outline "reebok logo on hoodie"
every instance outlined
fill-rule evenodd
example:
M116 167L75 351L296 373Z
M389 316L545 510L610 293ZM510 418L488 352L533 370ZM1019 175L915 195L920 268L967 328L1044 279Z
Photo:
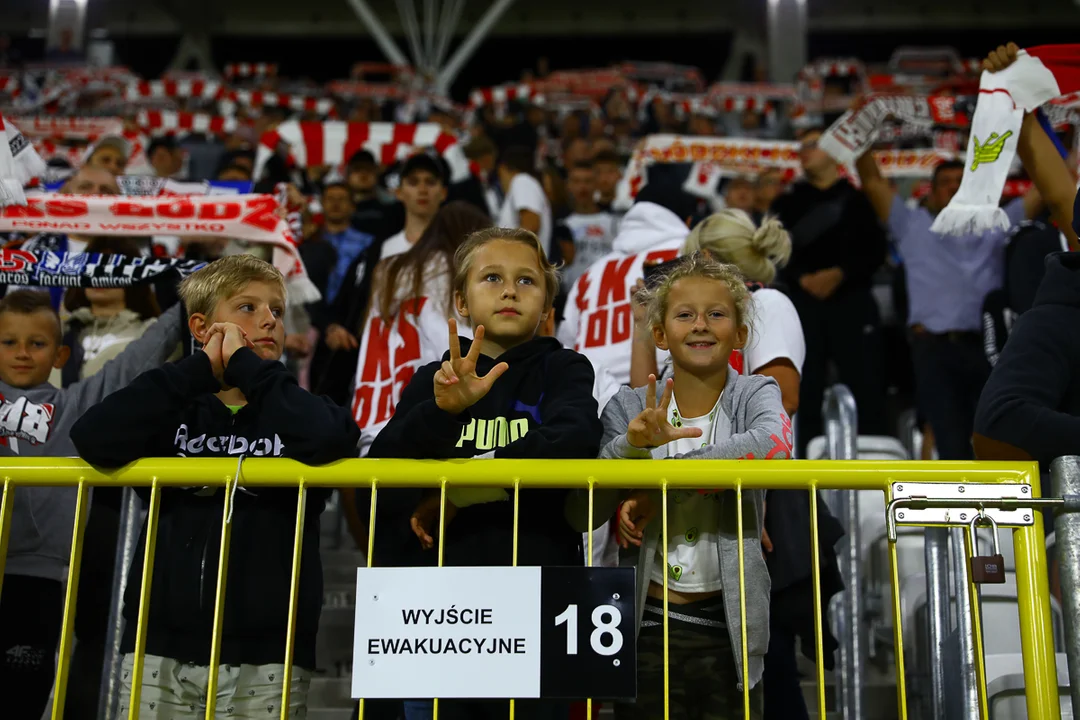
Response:
M178 450L178 455L183 456L199 455L206 451L216 456L227 455L238 456L242 454L250 454L254 456L264 456L281 457L284 451L284 445L279 436L275 433L272 439L266 437L250 439L235 435L208 435L204 433L190 439L188 425L182 423L177 431L174 443Z

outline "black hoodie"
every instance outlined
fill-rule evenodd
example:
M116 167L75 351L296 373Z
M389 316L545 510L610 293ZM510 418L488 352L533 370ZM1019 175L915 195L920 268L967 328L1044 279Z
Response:
M225 372L225 382L240 389L249 403L235 413L212 394L220 389L207 355L199 351L179 362L148 371L86 412L71 430L71 439L82 457L91 464L111 468L149 457L287 457L313 465L356 456L360 432L347 410L301 389L282 363L265 360L246 347L234 353ZM234 665L283 663L284 656L297 501L296 489L241 489L235 493L220 663ZM202 665L209 662L223 506L223 489L162 489L146 648L147 653ZM319 518L330 490L311 489L308 494L303 540L294 661L300 667L315 669L315 642L322 602L322 572L319 551ZM131 567L123 609L127 622L121 651L133 652L143 564L144 534ZM139 488L140 495L147 499L149 488Z
M476 374L484 376L499 362L506 362L510 368L495 382L488 394L465 412L456 416L441 410L434 401L433 378L441 363L431 363L419 369L406 388L391 420L374 441L368 456L425 459L463 459L478 456L520 459L596 458L603 434L593 393L594 371L586 357L563 347L555 338L535 338L506 352L496 359L480 354ZM564 518L565 490L529 489L520 491L518 565L572 565L582 563L581 535L573 531ZM511 501L486 502L462 507L447 528L443 559L447 565L511 565L512 557L513 504L511 490L507 491ZM462 356L469 351L471 340L460 338ZM399 518L395 522L408 524L408 518Z
M1045 470L1055 457L1080 454L1080 300L1080 253L1055 253L1046 257L1046 273L1031 308L1019 318L981 395L975 418L975 432L992 440L1003 442L1021 449L1037 460Z

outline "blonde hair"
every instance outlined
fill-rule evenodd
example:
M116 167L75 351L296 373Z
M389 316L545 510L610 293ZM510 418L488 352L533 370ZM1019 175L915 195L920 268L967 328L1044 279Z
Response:
M260 282L278 286L284 298L286 293L284 277L280 271L272 265L251 255L239 254L224 257L213 262L184 279L179 286L179 294L189 314L211 315L218 303L236 295L252 282Z
M662 327L668 309L671 290L678 281L687 278L703 278L723 283L727 286L735 305L737 326L751 326L749 315L751 295L746 286L746 281L739 268L732 264L721 263L706 253L697 252L679 258L676 264L664 276L660 283L653 288L639 291L636 300L647 305L647 319L651 327Z
M705 250L715 255L719 261L736 265L748 280L765 284L771 283L775 277L777 267L785 265L791 254L791 237L778 219L766 215L759 228L745 211L729 208L707 218L696 226L685 241L683 255Z
M455 253L454 260L455 273L453 287L454 291L465 297L468 278L476 252L486 244L498 240L521 243L532 247L537 253L538 263L544 278L546 297L545 307L550 309L558 292L558 280L556 268L548 259L538 238L533 232L524 229L491 227L474 232L459 246Z

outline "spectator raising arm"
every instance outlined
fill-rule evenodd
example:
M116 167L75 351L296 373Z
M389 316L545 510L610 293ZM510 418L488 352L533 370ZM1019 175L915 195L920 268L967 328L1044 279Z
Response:
M863 190L880 222L885 225L888 221L895 191L881 173L871 149L858 158L856 162L856 167Z

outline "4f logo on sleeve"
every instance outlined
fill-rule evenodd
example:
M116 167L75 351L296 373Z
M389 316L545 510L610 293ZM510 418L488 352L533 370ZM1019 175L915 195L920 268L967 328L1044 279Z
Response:
M8 445L14 453L19 454L19 440L26 441L33 445L41 445L48 441L51 433L54 414L54 405L50 403L39 404L30 402L24 396L9 400L0 397L0 445Z

